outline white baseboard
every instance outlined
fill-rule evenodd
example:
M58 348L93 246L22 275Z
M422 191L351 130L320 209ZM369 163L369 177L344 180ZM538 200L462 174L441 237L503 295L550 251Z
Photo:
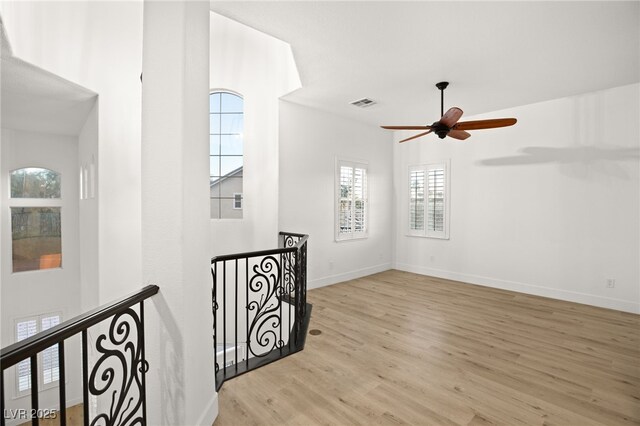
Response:
M584 304L627 312L631 313L640 314L640 302L617 299L577 292L536 285L480 276L471 274L461 273L401 263L395 263L394 268L400 270L418 274L459 281L484 286L551 298Z
M218 393L214 391L214 395L207 406L205 410L199 418L196 424L199 425L209 426L213 424L218 415L219 411L218 400Z
M307 288L310 289L318 288L350 280L385 271L391 269L391 262L381 264L343 273L307 281Z

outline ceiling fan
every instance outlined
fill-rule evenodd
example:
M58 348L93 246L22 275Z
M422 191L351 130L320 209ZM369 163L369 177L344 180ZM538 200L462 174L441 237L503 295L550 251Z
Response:
M444 91L450 83L446 82L440 82L435 85L441 92L441 119L430 125L404 126L380 126L385 129L396 130L427 130L416 135L399 141L400 143L421 137L433 132L443 139L448 136L455 139L464 140L472 135L466 130L473 130L494 128L505 127L513 125L518 121L514 118L504 118L458 122L464 112L459 107L452 107L444 114Z

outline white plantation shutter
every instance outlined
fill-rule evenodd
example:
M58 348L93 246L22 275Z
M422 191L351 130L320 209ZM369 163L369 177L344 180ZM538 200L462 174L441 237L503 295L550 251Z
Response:
M17 382L18 392L23 392L28 390L31 388L30 363L30 358L19 362L16 368L17 374ZM16 325L16 341L18 342L26 339L36 334L37 332L37 325L38 323L37 318L29 318L18 322Z
M437 167L428 170L428 194L427 231L444 232L444 167Z
M410 204L409 208L410 216L410 229L413 230L424 231L424 200L425 174L424 170L410 170Z
M54 345L46 349L42 353L42 367L43 383L48 384L58 380L59 375L58 352L58 346ZM54 315L52 316L45 316L41 318L41 331L44 331L57 325L60 323L60 315Z
M449 161L445 162L409 167L409 235L422 236L448 239L449 235L448 217L449 201L449 184L448 180L449 172Z
M341 166L339 176L340 188L339 211L339 226L338 233L341 235L349 234L352 228L353 192L353 168L344 166Z
M358 233L362 233L366 232L366 221L367 205L366 201L367 197L367 174L365 168L354 168L354 192L353 190L354 198L353 215L354 219L353 224L353 232Z
M347 161L342 160L338 160L336 170L336 240L341 240L357 238L366 238L368 230L368 193L367 174L368 168L367 164Z

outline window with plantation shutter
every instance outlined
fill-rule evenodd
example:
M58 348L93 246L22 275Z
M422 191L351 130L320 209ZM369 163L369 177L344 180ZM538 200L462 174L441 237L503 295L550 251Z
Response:
M366 238L368 233L368 196L367 177L368 165L365 163L342 160L338 159L336 163L336 240L338 241L359 238Z
M38 361L39 389L45 389L48 387L54 386L59 379L59 365L58 346L54 345L42 351L38 356ZM60 324L61 320L61 315L57 313L55 314L47 314L21 319L16 322L16 341L20 341ZM17 364L16 371L17 378L16 383L18 395L22 395L29 392L31 388L31 368L30 359L26 359Z
M449 235L448 213L449 207L449 174L449 161L409 167L409 235L448 239Z

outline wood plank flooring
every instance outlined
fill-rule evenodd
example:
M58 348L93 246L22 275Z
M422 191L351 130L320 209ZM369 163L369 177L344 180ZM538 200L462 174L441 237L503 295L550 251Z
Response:
M79 426L83 424L83 404L77 404L66 409L66 424L69 426ZM39 419L39 426L57 426L61 424L60 414L58 411L55 418L43 418ZM20 424L19 426L28 426L33 425L31 421Z
M310 329L320 329L322 334L308 336L304 351L224 383L219 396L219 415L214 426L239 425L364 425L375 424L450 425L640 425L640 316L577 304L395 271L394 270L307 292L313 307Z

